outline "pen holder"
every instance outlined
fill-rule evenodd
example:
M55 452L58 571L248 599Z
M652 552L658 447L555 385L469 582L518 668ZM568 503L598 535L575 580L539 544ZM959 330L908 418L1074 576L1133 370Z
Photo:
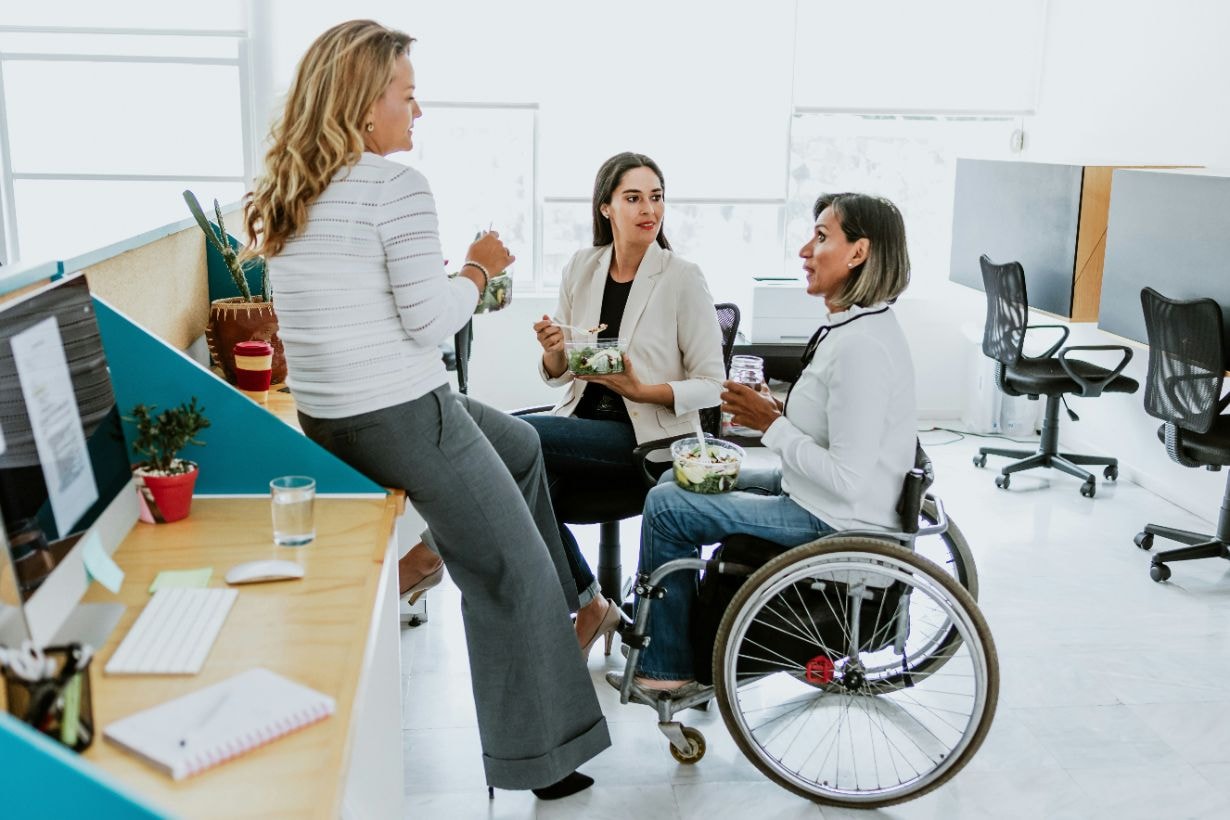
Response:
M59 672L69 660L72 652L82 652L79 646L64 647L51 647L44 650L45 657L54 661L55 673L35 680L27 679L8 666L2 667L6 693L6 702L9 713L76 752L82 752L90 746L95 736L89 668L92 658L87 658L84 664L65 680L61 681Z

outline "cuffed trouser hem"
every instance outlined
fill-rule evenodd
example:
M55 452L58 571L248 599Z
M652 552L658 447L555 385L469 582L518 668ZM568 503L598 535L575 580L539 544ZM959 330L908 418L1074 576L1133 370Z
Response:
M483 762L488 785L502 789L519 790L545 787L557 782L611 745L609 733L605 718L601 718L589 729L577 737L539 757L519 759L504 759L494 758L484 753Z
M596 579L585 589L578 593L578 609L583 608L600 596L601 588Z

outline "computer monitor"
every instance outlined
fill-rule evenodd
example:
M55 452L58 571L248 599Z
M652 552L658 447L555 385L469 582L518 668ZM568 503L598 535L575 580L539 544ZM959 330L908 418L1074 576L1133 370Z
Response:
M122 604L79 604L91 580L84 561L87 550L100 549L110 556L137 521L138 507L121 421L90 293L84 275L75 275L0 302L0 511L24 621L30 637L41 646L79 640L100 647L124 611Z

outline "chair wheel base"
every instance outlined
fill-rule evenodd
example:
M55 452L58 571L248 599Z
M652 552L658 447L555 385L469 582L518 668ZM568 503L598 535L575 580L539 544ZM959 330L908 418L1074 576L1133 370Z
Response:
M1009 475L1000 475L995 478L995 484L998 488L1006 490L1010 487L1011 480Z
M1156 563L1150 566L1150 577L1156 582L1163 582L1168 580L1171 576L1171 570L1164 564Z
M972 461L975 466L981 468L985 467L986 463L986 454L978 454L973 457Z
M1146 551L1150 550L1153 546L1154 537L1153 534L1141 531L1133 539L1136 546L1141 549Z
M1104 478L1109 481L1116 481L1119 475L1119 472L1117 466L1112 465L1106 467L1103 472Z
M1080 491L1081 495L1088 498L1093 498L1096 494L1096 482L1091 479L1082 484Z

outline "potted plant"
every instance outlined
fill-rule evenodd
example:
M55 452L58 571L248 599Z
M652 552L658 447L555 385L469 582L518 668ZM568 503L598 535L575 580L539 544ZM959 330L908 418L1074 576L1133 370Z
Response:
M237 383L233 351L235 343L250 341L268 342L273 348L272 382L279 383L285 381L287 371L283 346L277 334L278 324L271 298L267 267L261 264L262 294L253 297L243 267L239 262L236 250L226 231L221 209L216 198L213 203L217 224L212 224L206 217L195 195L189 190L184 190L183 197L210 245L223 260L240 296L216 299L211 302L206 337L211 356L231 384Z
M154 405L137 404L125 419L136 426L131 448L144 459L132 467L137 485L141 520L151 523L171 522L188 517L195 483L199 471L197 463L180 458L179 452L189 444L203 446L195 437L210 424L196 398L154 415Z

